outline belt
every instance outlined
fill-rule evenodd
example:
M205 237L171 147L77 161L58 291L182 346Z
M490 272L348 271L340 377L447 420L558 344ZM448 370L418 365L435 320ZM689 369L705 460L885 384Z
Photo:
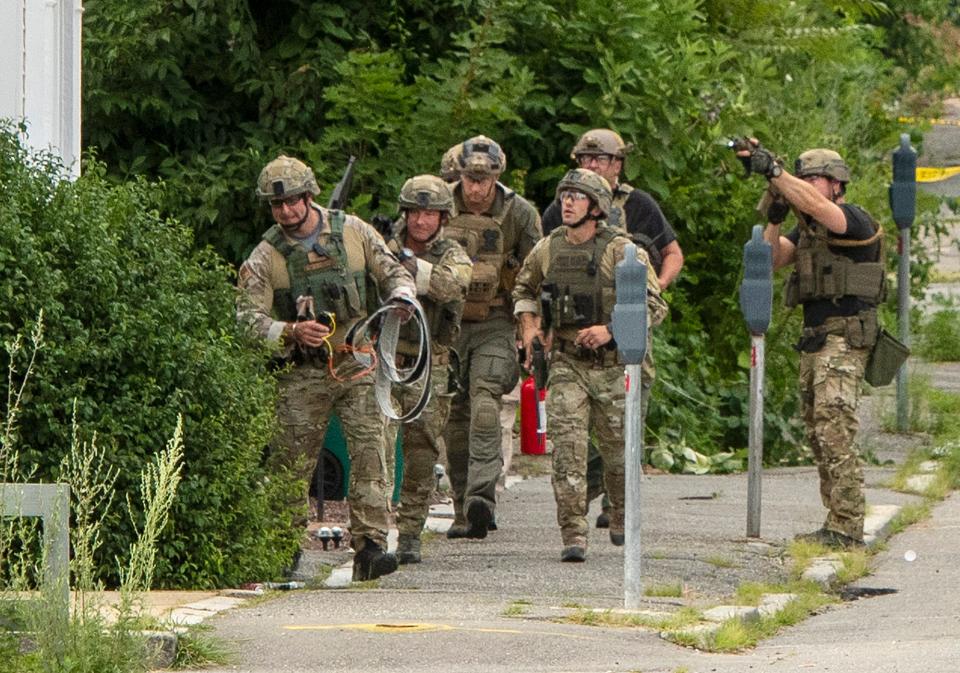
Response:
M606 346L596 350L577 345L572 341L559 338L555 338L552 351L563 353L579 360L594 362L599 365L608 365L617 363L617 351Z

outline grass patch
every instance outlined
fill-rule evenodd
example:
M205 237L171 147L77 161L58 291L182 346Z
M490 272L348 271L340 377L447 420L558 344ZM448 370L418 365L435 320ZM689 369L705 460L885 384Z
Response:
M610 610L598 610L580 609L561 619L560 622L589 626L635 628L639 627L652 629L660 631L672 631L682 629L700 623L702 619L702 615L699 611L692 608L682 608L676 612L666 615L614 612Z
M864 549L862 550L851 550L840 555L842 565L837 572L837 581L841 584L847 584L856 580L869 574L870 570L869 565L869 559L870 553Z
M533 604L529 601L521 599L512 601L505 609L502 614L507 617L514 617L523 615L527 613L532 605Z
M731 559L717 555L713 555L703 558L704 562L719 568L734 568L739 566Z
M762 640L772 637L784 628L799 623L825 606L838 602L837 598L821 592L814 583L794 583L784 587L775 587L752 584L745 586L745 593L794 593L796 598L775 614L755 621L747 622L736 618L724 621L716 631L704 634L679 632L672 635L673 640L681 644L714 652L739 652L753 647Z
M680 582L665 584L656 584L645 587L644 594L649 597L674 597L678 598L683 596L683 584Z
M960 311L951 307L934 313L921 323L915 349L916 353L928 361L937 362L953 362L960 361Z
M205 625L192 626L186 633L179 635L177 656L173 666L174 669L194 669L212 666L224 666L235 660L235 652L222 640L212 635L212 627Z

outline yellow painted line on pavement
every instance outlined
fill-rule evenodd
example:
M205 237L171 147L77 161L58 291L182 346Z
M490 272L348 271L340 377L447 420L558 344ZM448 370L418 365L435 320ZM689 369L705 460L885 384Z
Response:
M917 167L916 172L916 178L917 182L936 182L945 180L956 175L960 175L960 166L952 167Z

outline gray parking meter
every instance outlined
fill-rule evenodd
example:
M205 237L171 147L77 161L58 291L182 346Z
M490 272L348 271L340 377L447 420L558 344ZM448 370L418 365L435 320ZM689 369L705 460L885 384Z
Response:
M910 144L909 134L901 134L899 147L893 154L893 181L889 188L889 198L892 215L894 221L900 229L910 228L914 222L916 206L916 176L917 154Z
M763 449L763 389L765 358L765 342L764 335L769 326L772 312L773 277L772 247L763 237L764 226L754 225L751 240L744 245L744 269L740 292L741 310L751 335L748 480L747 537L760 537L761 481Z
M625 365L626 400L625 405L625 477L624 566L624 608L639 609L643 597L643 589L640 570L641 549L640 486L642 467L643 444L641 414L641 366L647 347L648 316L647 311L647 267L637 259L637 246L632 243L625 245L624 259L615 268L616 302L612 315L612 332Z
M756 335L765 333L769 327L772 313L773 288L772 275L772 247L763 237L763 225L754 225L751 239L744 246L743 262L744 266L743 279L740 288L740 300L741 310L750 332Z
M893 180L889 189L889 197L892 216L899 229L900 255L898 270L898 316L900 341L909 346L910 276L910 248L911 240L910 229L914 221L916 208L916 175L917 155L915 150L911 147L909 135L905 133L900 135L900 146L893 154ZM907 431L909 423L906 364L903 364L897 376L897 427L902 433Z
M612 314L612 332L621 356L625 364L630 365L642 363L647 347L647 266L638 260L636 245L632 243L625 245L624 259L615 268L616 302Z

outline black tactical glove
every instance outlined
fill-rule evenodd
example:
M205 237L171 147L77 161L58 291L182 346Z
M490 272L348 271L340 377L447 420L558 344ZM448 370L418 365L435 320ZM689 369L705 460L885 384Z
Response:
M749 172L762 175L769 180L774 177L779 176L782 172L782 165L779 159L770 151L759 144L753 148L749 157ZM746 161L743 165L747 166Z
M784 222L790 210L790 205L783 197L776 197L771 203L767 211L767 219L769 223L778 225Z

